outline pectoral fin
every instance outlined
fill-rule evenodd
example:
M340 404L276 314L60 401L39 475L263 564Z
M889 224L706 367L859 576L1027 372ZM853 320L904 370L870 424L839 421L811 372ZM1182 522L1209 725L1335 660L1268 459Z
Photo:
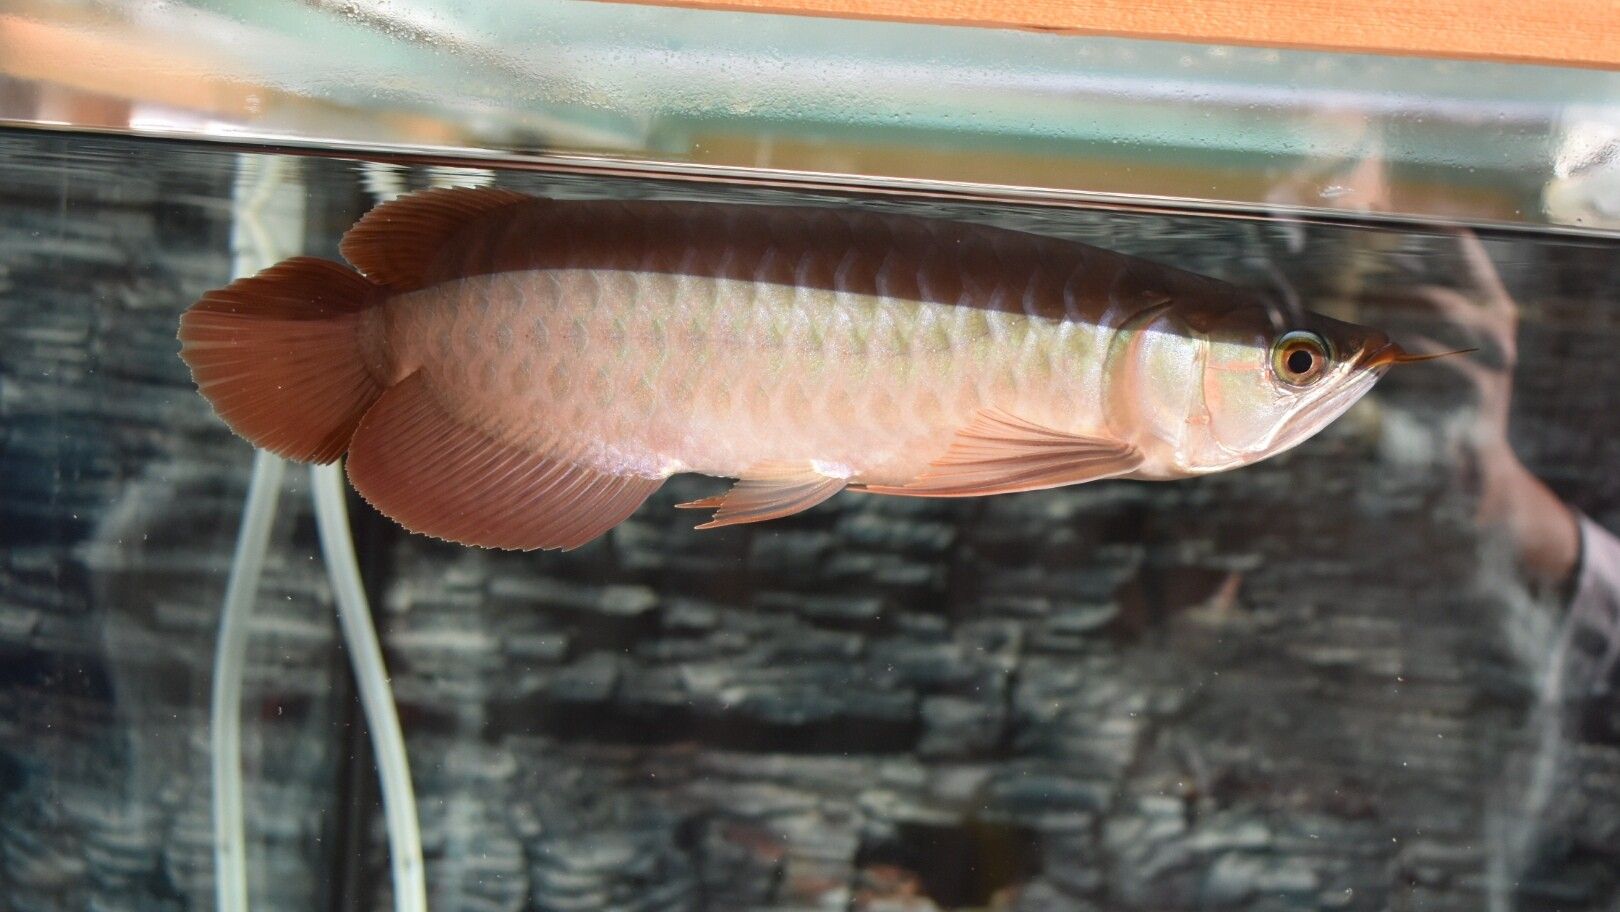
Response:
M777 461L763 463L750 467L727 494L677 505L682 508L717 510L711 520L695 528L706 529L770 520L794 514L810 508L833 496L846 486L848 480L819 472L810 461Z
M855 489L872 493L924 497L963 497L1038 490L1128 474L1140 466L1144 458L1133 445L1110 439L1075 435L1034 424L998 410L984 410L960 430L945 454L935 461L916 479L902 486L866 485Z

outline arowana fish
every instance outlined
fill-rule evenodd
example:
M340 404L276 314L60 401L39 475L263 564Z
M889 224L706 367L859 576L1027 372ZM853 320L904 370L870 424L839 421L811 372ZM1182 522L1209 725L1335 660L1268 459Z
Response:
M1282 329L1254 296L1222 282L1077 243L969 223L863 211L644 201L557 201L491 188L422 191L375 208L344 236L340 251L353 266L298 256L205 295L181 318L182 357L221 418L247 441L296 461L331 462L347 453L348 478L369 503L411 530L452 541L505 549L576 548L616 526L675 472L739 478L727 494L684 505L715 510L706 528L771 519L801 512L845 489L885 495L952 497L1027 491L1106 478L1173 479L1241 467L1300 444L1353 405L1403 352L1380 332L1312 314Z

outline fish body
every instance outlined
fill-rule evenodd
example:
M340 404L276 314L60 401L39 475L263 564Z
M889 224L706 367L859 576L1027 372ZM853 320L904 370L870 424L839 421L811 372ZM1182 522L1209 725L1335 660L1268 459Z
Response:
M519 446L567 451L603 470L655 475L689 471L736 478L763 461L812 459L856 482L902 485L919 476L981 410L998 409L1073 435L1127 439L1152 456L1134 474L1163 478L1185 473L1174 453L1176 438L1145 435L1140 398L1121 395L1110 409L1110 350L1161 345L1165 368L1188 373L1198 342L1190 336L1148 335L1143 319L1175 298L1234 304L1231 287L1094 248L971 225L841 211L721 207L687 204L538 201L479 232L468 232L435 263L440 281L390 299L374 315L390 357L377 370L395 380L421 370L448 408L470 423Z
M1081 244L973 224L872 212L642 201L549 201L493 189L421 193L375 209L346 236L342 250L362 275L325 261L298 259L204 297L182 320L183 355L219 413L247 438L291 457L327 461L348 450L351 480L382 511L429 535L497 547L573 547L611 527L672 473L691 472L741 479L729 494L693 505L716 509L715 526L797 513L848 486L884 495L959 496L1027 490L1107 477L1170 479L1236 467L1299 443L1353 403L1391 362L1393 347L1381 333L1313 316L1290 336L1246 292L1221 282Z

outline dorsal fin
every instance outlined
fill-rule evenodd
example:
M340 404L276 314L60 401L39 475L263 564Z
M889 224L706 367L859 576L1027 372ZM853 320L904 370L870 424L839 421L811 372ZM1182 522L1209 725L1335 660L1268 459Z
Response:
M436 188L405 195L371 209L343 237L340 243L341 254L369 279L397 291L412 290L427 285L427 271L440 250L460 229L499 208L532 201L532 197L512 190L490 187L482 188Z

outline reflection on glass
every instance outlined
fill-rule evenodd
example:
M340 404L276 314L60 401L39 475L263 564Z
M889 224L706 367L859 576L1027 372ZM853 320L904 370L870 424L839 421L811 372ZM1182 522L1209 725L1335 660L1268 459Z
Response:
M1476 399L1473 415L1448 435L1459 470L1478 490L1477 520L1483 533L1500 532L1518 574L1486 574L1510 585L1516 575L1525 588L1506 592L1527 611L1546 611L1538 653L1527 656L1540 679L1529 726L1536 746L1513 788L1506 789L1492 825L1493 847L1487 879L1493 908L1510 908L1518 879L1534 869L1549 837L1549 819L1556 822L1574 810L1567 792L1582 763L1571 755L1569 743L1584 712L1611 699L1620 651L1620 538L1561 500L1517 455L1509 431L1516 371L1519 366L1520 307L1498 274L1485 247L1472 233L1462 232L1456 238L1462 264L1459 286L1417 285L1393 292L1399 306L1428 309L1448 338L1464 338L1479 349L1478 357L1444 363L1464 380ZM1428 338L1416 344L1433 351L1444 348Z
M1480 351L1390 373L1367 399L1298 450L1235 472L1171 484L1115 482L963 502L844 497L777 524L697 534L672 504L713 493L702 479L679 479L600 542L568 554L520 555L459 548L408 535L356 508L357 545L375 599L418 790L432 908L517 909L1610 909L1620 894L1620 732L1614 723L1616 454L1620 264L1612 244L1568 237L1154 215L503 172L497 182L543 196L799 201L965 219L1083 241L1226 279L1423 344ZM211 908L205 715L213 628L250 457L192 391L173 336L181 308L227 278L235 155L172 144L1 134L0 465L0 886L19 910ZM282 503L249 658L246 730L250 891L254 909L386 908L389 887L368 756L333 648L332 608L303 497ZM377 195L468 175L289 159L311 254L333 256L336 237ZM1376 166L1330 179L1375 199Z

